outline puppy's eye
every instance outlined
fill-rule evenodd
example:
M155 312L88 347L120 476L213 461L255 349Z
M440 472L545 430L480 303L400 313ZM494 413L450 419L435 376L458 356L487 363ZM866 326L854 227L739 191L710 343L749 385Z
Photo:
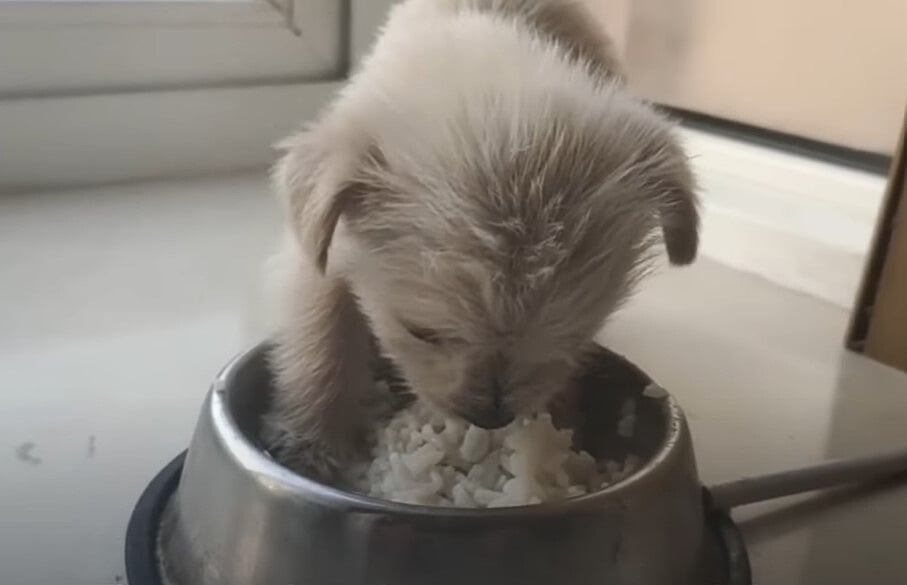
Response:
M408 325L404 325L405 328L410 335L419 340L425 343L436 345L440 344L443 341L441 335L437 331L425 328Z

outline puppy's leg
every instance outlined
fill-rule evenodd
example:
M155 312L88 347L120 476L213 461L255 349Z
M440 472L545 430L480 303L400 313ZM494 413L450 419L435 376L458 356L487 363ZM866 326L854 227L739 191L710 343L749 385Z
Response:
M373 344L370 332L351 292L341 280L320 274L302 258L298 258L284 290L288 295L284 302L285 316L275 337L276 344L270 356L276 382L271 408L264 421L264 441L274 456L282 463L302 473L313 474L326 481L337 479L337 471L355 456L362 443L369 418L367 404L373 389L372 370Z

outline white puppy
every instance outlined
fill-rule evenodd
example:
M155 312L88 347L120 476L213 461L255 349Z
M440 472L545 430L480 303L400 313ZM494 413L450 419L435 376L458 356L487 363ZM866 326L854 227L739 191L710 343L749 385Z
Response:
M378 353L391 359L414 392L435 406L486 428L502 427L515 416L545 407L572 377L585 347L646 271L654 247L662 237L673 264L690 263L696 255L698 222L692 175L670 124L647 105L628 94L608 41L583 8L573 0L405 0L395 7L370 56L335 101L312 126L284 143L285 155L274 171L275 186L286 202L292 235L285 251L290 268L284 312L271 357L277 389L265 422L264 441L279 460L299 471L329 477L354 456L368 424L373 368Z

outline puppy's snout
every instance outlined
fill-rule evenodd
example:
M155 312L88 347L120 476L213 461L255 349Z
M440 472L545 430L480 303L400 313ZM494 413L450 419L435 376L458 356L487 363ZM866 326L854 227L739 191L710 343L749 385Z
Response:
M468 412L466 417L469 422L479 427L490 430L504 427L514 420L515 416L509 409L504 406L503 401L504 387L499 379L495 378L491 381L491 399L490 404L482 407L475 407Z

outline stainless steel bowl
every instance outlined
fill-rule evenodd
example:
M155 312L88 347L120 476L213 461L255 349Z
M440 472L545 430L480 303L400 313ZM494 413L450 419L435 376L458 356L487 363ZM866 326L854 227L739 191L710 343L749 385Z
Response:
M388 502L328 487L285 469L263 452L258 441L260 415L268 403L270 380L263 345L235 359L218 378L204 404L176 492L164 511L157 553L166 582L178 585L457 585L468 583L496 585L572 584L577 585L681 585L706 583L703 572L711 570L700 486L688 426L674 398L644 395L652 380L631 363L601 347L580 381L579 403L585 419L577 431L582 447L598 457L618 460L631 453L647 462L635 474L601 492L555 503L514 508L475 510L414 506ZM637 422L635 436L629 440L616 433L621 405L629 398L637 400Z

